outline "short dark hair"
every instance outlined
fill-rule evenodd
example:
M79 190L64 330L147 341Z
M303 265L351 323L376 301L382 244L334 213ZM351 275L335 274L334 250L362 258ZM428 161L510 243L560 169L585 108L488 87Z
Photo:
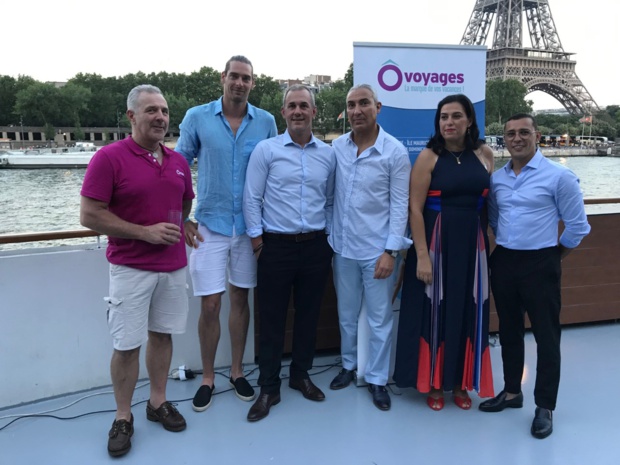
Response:
M465 111L467 118L471 121L471 125L465 136L465 148L475 150L485 143L480 137L480 132L477 124L474 106L469 98L463 94L454 94L446 97L439 102L437 108L434 120L434 125L435 133L429 140L426 147L432 149L438 156L445 147L445 140L441 134L439 124L442 107L447 104L456 102L462 105Z
M531 114L525 113L517 113L508 118L504 124L504 129L505 127L507 122L516 120L525 119L530 119L535 130L539 130L538 129L537 123L535 119Z
M224 74L227 75L228 71L229 71L231 62L235 62L233 61L244 63L249 65L251 69L252 77L253 79L253 66L250 60L244 56L240 55L237 55L232 57L226 62L225 67Z

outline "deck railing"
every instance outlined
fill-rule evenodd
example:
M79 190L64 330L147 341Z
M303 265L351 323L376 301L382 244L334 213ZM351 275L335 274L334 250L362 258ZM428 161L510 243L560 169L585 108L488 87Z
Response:
M41 232L17 233L0 235L0 244L6 244L43 241L93 237L97 237L98 246L100 246L100 240L101 234L88 229L83 229L81 230L49 231Z
M101 234L88 229L81 229L79 230L49 231L41 232L16 233L8 234L0 234L0 244L6 244L43 241L92 237L96 237L99 246ZM601 199L584 199L584 204L588 205L607 204L620 204L620 199L616 198L605 198Z

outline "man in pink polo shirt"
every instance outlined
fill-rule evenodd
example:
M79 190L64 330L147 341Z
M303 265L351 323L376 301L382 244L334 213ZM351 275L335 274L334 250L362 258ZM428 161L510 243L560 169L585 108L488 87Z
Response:
M111 375L117 408L116 416L108 437L108 451L111 456L122 456L130 450L133 431L133 416L131 412L131 401L138 377L140 347L147 342L146 363L150 381L150 397L146 409L147 419L162 423L166 430L177 432L186 429L185 419L166 398L166 386L172 353L172 335L185 332L188 307L186 284L186 255L182 219L188 216L194 196L189 166L181 155L167 148L161 143L168 129L169 119L167 104L159 88L141 84L130 91L127 101L127 114L132 126L132 136L100 149L91 160L82 186L80 216L82 225L108 236L107 258L110 263L110 287L108 300L108 321L114 349L111 362Z

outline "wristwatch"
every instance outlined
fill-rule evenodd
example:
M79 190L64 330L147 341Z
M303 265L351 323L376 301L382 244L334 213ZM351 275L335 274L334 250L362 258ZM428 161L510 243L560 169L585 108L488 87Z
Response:
M390 255L394 258L396 258L398 255L398 251L396 250L385 249L385 253L386 253Z

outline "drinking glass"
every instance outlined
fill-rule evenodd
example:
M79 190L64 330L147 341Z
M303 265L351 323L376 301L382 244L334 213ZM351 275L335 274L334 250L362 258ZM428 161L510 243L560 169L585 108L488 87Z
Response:
M182 226L182 211L178 210L169 210L168 215L168 222L177 225L180 229Z

